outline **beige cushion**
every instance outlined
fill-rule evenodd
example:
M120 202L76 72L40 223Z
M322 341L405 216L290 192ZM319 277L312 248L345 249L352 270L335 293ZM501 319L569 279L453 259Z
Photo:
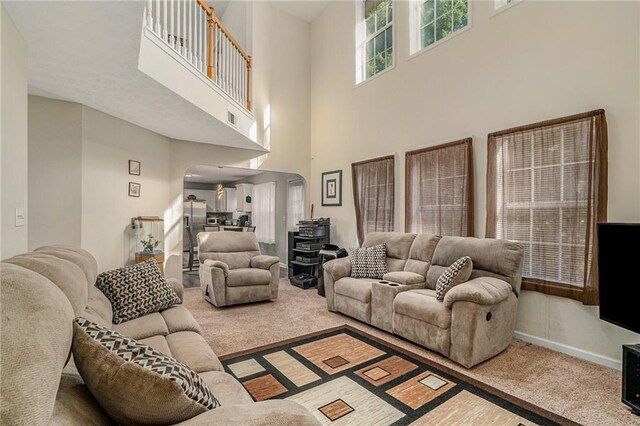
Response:
M165 336L153 336L143 339L137 339L138 342L146 345L159 352L171 357L176 358L172 354Z
M21 266L37 273L48 279L60 288L72 305L75 315L81 314L84 310L87 304L88 296L88 286L86 277L81 269L72 262L50 255L42 253L26 253L6 260L5 262Z
M506 282L502 280L490 277L479 277L459 285L447 292L443 302L446 308L451 308L454 302L459 301L465 301L474 303L480 305L493 305L501 302L507 299L512 291L511 286Z
M201 332L201 328L189 310L181 305L175 306L160 312L166 324L169 333L173 333L181 331L193 331L199 333Z
M444 306L444 304L436 299L434 290L426 289L412 290L398 294L394 300L393 307L395 313L407 316L436 326L443 329L448 329L451 325L451 311Z
M409 258L410 249L417 234L398 232L372 232L367 235L361 247L369 247L385 243L387 256L389 258L405 260Z
M260 249L255 233L225 232L212 232L210 233L199 233L197 238L198 240L198 255L201 263L208 259L221 261L228 265L229 269L245 268L249 268L252 256L260 255Z
M135 339L141 339L157 335L168 335L169 331L162 315L156 312L136 319L119 324L114 325L113 329L123 335Z
M186 366L167 356L131 339L126 338L111 330L101 327L82 318L77 318L74 322L73 351L75 363L87 387L93 396L113 419L123 424L165 424L176 423L193 417L220 405L204 381Z
M364 303L369 303L371 300L372 283L380 281L381 280L363 278L359 279L347 277L336 282L334 286L336 294L346 296Z
M70 261L80 268L85 274L87 282L90 286L94 286L97 276L97 262L93 255L87 251L78 247L67 245L53 245L49 246L43 246L33 251L40 253L44 253L63 259Z
M93 286L89 287L89 296L87 304L87 307L90 308L106 322L111 326L113 318L113 313L112 309L111 304L107 298L100 290Z
M198 373L211 389L216 389L216 397L222 406L241 404L253 404L253 400L242 384L229 374L221 371L212 371L208 372Z
M2 390L0 394L0 424L42 425L48 423L51 416L62 371L68 358L72 339L72 323L74 315L71 305L61 290L49 280L34 272L16 265L1 263L0 268L0 292L2 299L0 304L1 332L2 343L0 347L0 379Z
M417 284L424 283L426 279L424 275L421 275L416 273L404 271L397 271L395 272L390 272L384 275L383 278L385 280L407 285Z
M452 263L440 276L436 284L436 297L439 301L443 300L446 293L454 287L467 281L471 275L473 268L473 262L470 257L464 256Z
M184 331L185 332L172 333L165 337L172 357L185 364L198 373L209 371L222 371L223 367L219 360L209 345L202 336L194 332Z
M258 285L269 285L271 277L270 271L256 268L241 268L239 269L234 269L230 270L225 284L229 287L238 287Z

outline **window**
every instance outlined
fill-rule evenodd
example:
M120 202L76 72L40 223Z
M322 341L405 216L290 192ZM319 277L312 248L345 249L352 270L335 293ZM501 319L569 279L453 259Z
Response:
M255 231L259 242L270 244L275 244L275 212L276 182L265 182L267 183L257 184L253 186L252 207L252 213L251 218L252 222L256 227Z
M394 213L394 163L395 157L391 155L352 164L352 173L354 200L358 241L361 245L366 235L370 232L384 232L393 231Z
M472 138L406 153L406 192L405 231L415 233L427 233L440 235L473 236L474 232L473 201L473 157Z
M299 222L305 218L305 189L303 179L295 179L288 181L287 204L287 228L290 230L296 229Z
M521 0L494 0L494 9L497 10Z
M468 26L468 0L418 0L417 6L414 10L415 15L414 22L417 21L417 42L412 43L412 53L430 46L439 41L444 39L462 29Z
M488 141L487 208L487 237L515 240L524 245L523 288L575 299L587 304L597 304L598 298L594 245L596 221L606 221L607 179L607 128L604 110L599 110L588 113L521 127L491 134Z
M388 68L393 65L393 4L392 0L366 0L361 3L360 23L361 32L359 39L358 55L362 58L360 65L360 74L357 79L360 82L365 80Z

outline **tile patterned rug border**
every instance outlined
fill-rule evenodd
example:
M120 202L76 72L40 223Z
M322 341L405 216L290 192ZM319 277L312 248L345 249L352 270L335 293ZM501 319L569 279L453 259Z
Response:
M221 356L220 359L226 367L226 361L249 357L249 356L285 346L299 343L312 342L315 337L336 335L342 332L348 332L358 337L378 344L404 355L409 358L431 367L436 370L474 387L494 397L505 401L544 420L564 425L579 425L578 423L523 400L464 374L413 352L395 345L387 341L345 324L343 325L303 335L266 345ZM361 369L355 368L354 372ZM370 367L365 366L364 370Z

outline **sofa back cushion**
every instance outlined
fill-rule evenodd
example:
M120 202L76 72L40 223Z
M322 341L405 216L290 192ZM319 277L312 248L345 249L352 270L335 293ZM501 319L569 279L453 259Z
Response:
M51 245L38 248L33 252L47 254L72 262L82 270L86 276L88 285L92 286L95 284L98 273L98 267L97 262L91 253L81 248L68 245Z
M260 254L260 249L257 238L255 233L250 233L226 231L220 231L218 232L205 232L199 233L197 237L198 243L198 255L201 263L208 259L221 261L227 264L230 269L249 268L251 258Z
M411 246L409 257L404 267L404 271L411 272L424 276L426 278L436 246L441 237L433 234L417 234Z
M46 278L58 287L64 294L70 302L76 316L83 312L87 304L88 296L88 285L86 276L80 268L70 261L47 254L37 252L22 254L4 261L24 268L32 271Z
M461 257L468 256L473 260L473 270L469 279L486 276L502 279L511 285L515 294L519 294L522 271L523 247L518 243L506 240L482 239L467 237L444 236L438 243L433 254L432 263L427 274L427 287L435 288L438 278L448 267Z
M2 301L0 308L2 335L0 381L2 385L0 396L0 424L48 424L52 414L62 371L69 356L72 341L74 312L70 302L62 291L50 280L35 272L14 264L4 263L0 266L0 290Z
M389 272L403 271L409 257L412 244L416 238L416 234L397 232L372 232L367 235L362 245L363 248L371 247L382 244L386 244L387 260L387 268Z

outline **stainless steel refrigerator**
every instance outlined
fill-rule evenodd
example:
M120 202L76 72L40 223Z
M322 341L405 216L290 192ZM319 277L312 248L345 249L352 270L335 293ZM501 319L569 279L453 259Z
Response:
M184 249L189 248L190 244L197 244L196 237L199 232L203 232L206 224L206 202L203 200L187 200L184 202L183 241L183 245ZM189 239L189 229L191 232L192 240Z

